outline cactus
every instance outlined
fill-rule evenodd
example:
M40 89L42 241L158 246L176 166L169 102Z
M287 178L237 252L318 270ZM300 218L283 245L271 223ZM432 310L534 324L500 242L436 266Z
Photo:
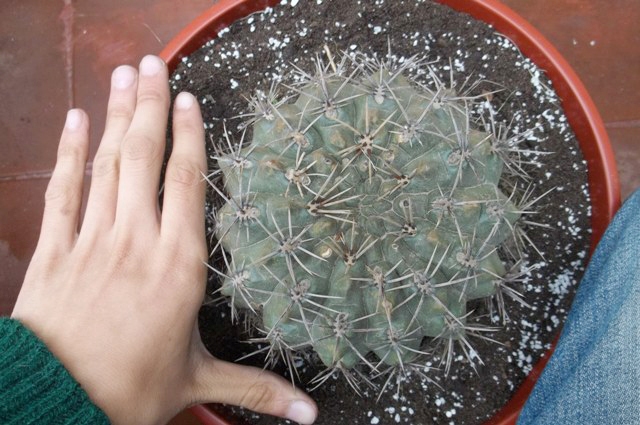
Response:
M298 69L295 84L274 83L268 93L254 96L238 144L225 128L226 141L215 155L219 167L210 180L211 186L224 202L216 211L215 245L225 269L212 268L222 279L221 293L230 299L235 318L239 308L257 316L270 363L282 356L292 368L292 353L311 347L327 369L315 379L319 385L335 371L341 371L355 385L358 376L368 380L360 365L365 365L375 375L385 372L404 372L437 354L448 371L457 345L473 364L476 356L468 336L491 339L485 334L495 328L471 322L468 301L477 299L500 300L506 295L524 304L520 294L510 286L523 275L522 244L528 239L522 228L523 217L531 212L531 190L517 202L515 194L527 179L522 151L517 147L522 137L503 138L499 131L485 131L474 123L469 110L474 99L445 86L425 61L413 58L404 61L369 59L360 54L329 59L328 64L316 58L314 74ZM428 83L409 77L409 71L422 76ZM245 141L246 130L252 130L251 144ZM277 96L282 89L292 93L287 97Z

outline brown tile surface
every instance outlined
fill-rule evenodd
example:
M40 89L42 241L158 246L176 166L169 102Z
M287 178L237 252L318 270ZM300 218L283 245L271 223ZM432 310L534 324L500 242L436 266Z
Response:
M0 182L0 306L0 314L9 314L15 301L22 278L37 242L44 203L42 197L48 180L44 178L35 178L23 180Z
M56 134L62 125L65 111L69 104L67 97L64 60L60 50L62 39L63 27L58 19L61 8L59 2L46 2L9 0L0 3L0 88L4 100L0 104L0 176L43 170L51 167L57 144Z
M94 0L82 1L64 0L43 2L36 0L4 0L0 5L0 90L3 96L0 110L0 314L10 314L25 271L36 244L47 178L55 162L57 144L67 108L83 107L92 119L92 154L97 147L104 125L104 117L111 70L123 62L136 65L145 53L157 53L182 28L204 10L214 4L216 0L184 0L179 8L170 0L115 0L108 2Z
M106 98L111 70L120 63L136 64L144 54L158 52L187 22L213 4L216 0L184 0L178 6L174 0L86 0L81 2L74 0L3 0L0 4L0 88L4 100L0 103L0 314L10 313L25 270L36 243L48 172L53 167L58 136L68 107L83 107L94 120L92 128L92 152L96 148L102 131ZM636 27L640 19L640 1L633 0L502 0L536 26L556 47L574 68L589 90L605 121L616 153L624 198L640 184L640 34ZM195 423L188 413L171 423L175 425Z

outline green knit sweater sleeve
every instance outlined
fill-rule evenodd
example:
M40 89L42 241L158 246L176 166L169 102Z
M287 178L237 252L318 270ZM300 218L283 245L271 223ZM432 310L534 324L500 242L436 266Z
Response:
M75 424L109 424L108 418L91 400L79 384L36 335L16 320L0 317L0 424L21 424Z

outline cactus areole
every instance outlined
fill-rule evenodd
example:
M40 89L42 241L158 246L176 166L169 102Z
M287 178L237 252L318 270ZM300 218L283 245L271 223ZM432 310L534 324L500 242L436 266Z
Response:
M223 259L227 270L215 270L222 278L221 293L230 298L235 317L241 308L256 316L272 361L278 356L290 361L292 352L312 348L328 371L317 378L319 384L334 370L352 377L369 368L371 376L419 367L436 355L447 371L457 350L473 363L480 362L472 345L473 337L487 339L492 328L473 323L468 301L478 299L494 300L506 295L523 302L510 285L520 277L524 268L522 244L528 240L522 228L532 203L520 137L505 139L493 125L478 125L470 111L476 100L445 85L422 59L373 59L358 54L315 61L315 71L298 70L294 84L274 83L268 93L254 96L241 133L227 136L216 156L219 167L209 181L224 203L216 211L216 251ZM244 140L249 128L252 140Z

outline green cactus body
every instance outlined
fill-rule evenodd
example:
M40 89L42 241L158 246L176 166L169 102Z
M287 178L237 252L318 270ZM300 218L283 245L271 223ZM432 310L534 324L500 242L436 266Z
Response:
M253 139L251 143L218 156L227 201L217 212L216 236L229 261L221 293L232 298L233 306L258 312L267 339L289 348L312 346L325 366L349 370L362 362L375 370L413 363L425 355L424 339L449 342L465 338L468 300L491 297L496 293L496 283L508 272L497 251L512 236L521 212L499 187L504 168L503 157L494 150L493 134L471 128L466 102L444 86L431 90L412 81L402 72L407 66L354 59L354 71L344 71L344 60L337 71L318 62L318 73L293 86L295 100L287 102L264 99L252 122ZM379 358L377 363L371 360L371 351Z

